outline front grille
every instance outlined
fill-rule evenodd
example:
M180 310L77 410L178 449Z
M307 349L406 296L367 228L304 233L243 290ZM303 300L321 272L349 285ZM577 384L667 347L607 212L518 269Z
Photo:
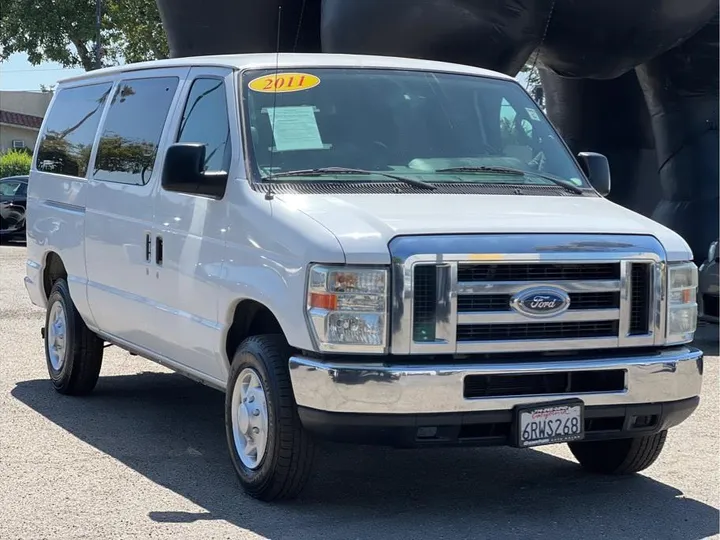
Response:
M517 375L471 375L466 377L464 381L464 398L473 398L502 397L551 394L573 394L593 392L603 392L622 391L625 387L625 370L595 370L594 371L527 374Z
M511 295L501 294L489 294L487 295L464 295L459 297L458 302L458 312L477 312L510 311L510 305ZM570 293L570 310L579 310L608 309L619 308L620 300L620 296L619 292L591 292L587 293Z
M484 341L570 339L608 337L616 337L618 332L618 320L613 321L571 322L536 323L504 324L472 324L462 325L458 327L457 337L458 341Z
M643 263L634 263L631 265L630 278L631 282L630 307L630 314L629 335L647 334L649 330L649 323L650 303L649 305L651 276L650 277L651 265Z
M620 263L574 264L560 264L540 263L538 264L461 264L458 268L458 281L463 282L490 281L496 282L501 281L525 281L530 282L568 280L609 280L620 279Z
M654 276L656 268L654 262L612 260L599 263L606 254L599 254L596 261L529 262L523 261L501 263L444 259L441 265L429 261L413 264L413 295L411 332L412 342L419 345L414 352L421 353L426 343L428 353L451 352L464 354L578 350L608 347L641 347L653 344L653 314L655 309ZM551 295L556 292L561 301L569 297L567 308L554 313L534 313L521 302L544 289ZM451 277L452 281L440 279L441 275Z

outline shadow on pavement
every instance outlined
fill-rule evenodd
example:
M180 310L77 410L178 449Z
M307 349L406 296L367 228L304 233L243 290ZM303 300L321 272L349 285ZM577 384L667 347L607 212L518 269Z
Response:
M319 450L314 477L298 501L269 505L246 498L238 485L226 450L222 394L177 375L147 372L138 375L101 378L95 393L87 398L70 398L56 394L45 379L21 382L11 391L13 396L62 428L153 481L204 508L206 512L192 513L159 507L148 513L156 522L175 523L220 519L271 538L339 538L347 540L350 527L364 538L449 538L578 537L703 539L718 532L718 511L707 504L684 498L679 490L643 476L612 478L586 475L575 463L532 450L501 448L406 451L371 447L328 445Z

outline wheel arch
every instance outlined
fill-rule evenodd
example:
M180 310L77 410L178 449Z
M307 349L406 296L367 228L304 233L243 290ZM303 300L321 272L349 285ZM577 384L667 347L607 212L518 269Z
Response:
M248 337L265 334L279 334L286 335L278 318L273 311L262 303L252 299L240 299L235 302L231 322L225 336L225 345L223 351L226 362L230 364L237 348Z
M61 256L56 251L49 251L44 255L43 274L43 293L47 301L48 298L53 285L58 279L66 279L67 281L68 274Z

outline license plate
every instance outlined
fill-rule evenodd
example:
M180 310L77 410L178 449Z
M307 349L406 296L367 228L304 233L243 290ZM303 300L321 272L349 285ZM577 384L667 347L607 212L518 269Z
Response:
M579 440L584 439L584 403L579 400L566 401L524 406L516 408L516 439L518 447L530 447Z

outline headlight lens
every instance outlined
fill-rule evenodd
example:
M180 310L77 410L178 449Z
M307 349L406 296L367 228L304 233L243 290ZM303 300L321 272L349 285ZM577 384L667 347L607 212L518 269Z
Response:
M369 353L384 353L387 343L387 295L388 273L386 269L372 268L328 267L318 265L310 267L308 288L307 309L310 325L319 349L325 351Z
M696 265L691 263L672 264L668 266L668 303L667 326L667 344L685 343L693 340L697 324L697 305L696 300L698 280L698 271Z

